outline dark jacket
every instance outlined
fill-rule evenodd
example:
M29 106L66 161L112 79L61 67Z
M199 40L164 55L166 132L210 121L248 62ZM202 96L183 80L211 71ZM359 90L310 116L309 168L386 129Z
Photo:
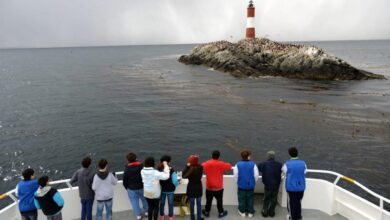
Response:
M81 168L74 173L70 181L72 184L77 182L77 183L79 187L79 197L82 199L93 199L95 194L93 190L92 189L92 184L95 172L93 171L91 166L87 168Z
M198 165L187 166L184 170L182 176L184 178L188 178L189 181L187 187L187 196L191 198L197 198L202 196L202 190L203 192L202 184L201 180L203 175L203 168L202 166L198 164Z
M49 187L51 186L46 186L46 187L38 189L39 190L35 193L34 202L36 207L42 210L45 215L48 216L54 215L58 213L62 210L64 203L64 201L62 197L56 189Z
M136 162L128 163L128 164L125 168L125 169L123 177L123 186L127 189L135 190L142 189L143 189L143 184L141 175L141 171L143 167L142 163L141 163L137 161Z
M174 170L172 167L170 170L170 175L168 179L166 180L160 180L161 190L163 192L174 192L176 188L177 187L173 184L172 177L173 172L174 174Z
M37 209L36 208L34 204L34 194L37 190L39 187L37 180L23 180L18 183L16 193L19 198L19 202L18 202L20 213L32 211Z
M280 185L281 179L281 175L282 163L278 162L273 159L269 159L263 163L259 163L258 166L259 172L261 173L262 177L262 182L264 183L266 191L267 190L278 190Z

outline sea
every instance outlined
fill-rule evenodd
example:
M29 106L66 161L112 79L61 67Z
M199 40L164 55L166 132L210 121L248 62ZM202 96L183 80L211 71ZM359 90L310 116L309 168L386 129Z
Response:
M87 155L92 156L94 168L100 158L108 159L110 171L122 171L126 164L126 154L131 151L136 153L140 161L149 156L153 156L158 160L165 154L172 156L172 166L177 170L183 169L190 154L199 154L201 161L209 160L212 150L221 150L221 159L235 164L240 158L240 150L251 149L253 161L260 162L266 160L266 152L272 150L276 152L276 159L282 163L288 159L288 147L298 147L300 159L305 160L309 169L332 170L352 178L381 195L390 198L390 167L388 161L390 157L390 80L349 81L314 81L269 77L238 79L228 74L202 66L187 66L177 61L180 55L189 53L195 45L155 45L151 46L128 46L34 49L0 49L0 194L13 189L21 177L21 172L30 166L36 170L36 177L47 175L53 180L70 178L73 172L81 166L81 159ZM318 46L359 68L385 76L390 79L390 40L366 41L297 42ZM350 183L344 183L342 187L353 188Z

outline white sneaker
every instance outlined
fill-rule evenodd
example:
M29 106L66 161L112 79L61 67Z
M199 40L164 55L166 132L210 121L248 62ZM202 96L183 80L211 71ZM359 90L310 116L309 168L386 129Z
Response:
M242 217L246 217L245 213L243 213L238 210L238 214Z
M142 216L136 216L136 218L137 220L141 220L142 218Z
M291 218L289 214L286 215L286 220L291 220Z
M253 214L252 213L248 213L248 217L251 218L253 217Z
M148 217L148 212L145 212L145 217Z

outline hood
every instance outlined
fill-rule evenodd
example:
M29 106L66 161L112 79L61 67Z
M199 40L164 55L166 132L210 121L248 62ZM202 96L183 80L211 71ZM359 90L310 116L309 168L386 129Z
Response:
M109 173L107 169L106 171L102 172L103 171L99 171L97 174L100 179L105 180L107 177Z
M36 195L39 197L44 197L42 196L46 195L46 193L50 191L51 187L52 186L46 186L42 188L41 187L37 190Z

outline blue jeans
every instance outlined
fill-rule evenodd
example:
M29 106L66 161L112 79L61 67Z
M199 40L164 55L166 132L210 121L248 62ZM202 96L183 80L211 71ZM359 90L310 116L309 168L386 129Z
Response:
M112 205L113 201L112 200L108 200L106 201L97 201L97 209L96 220L102 220L102 216L104 207L106 207L106 220L112 220Z
M148 211L148 205L146 200L143 194L144 193L143 189L134 190L128 189L127 192L128 192L128 196L132 206L134 213L136 217L142 216L142 214L139 201L141 200L143 208L144 213L147 213Z
M160 208L160 216L164 216L164 212L166 197L168 200L168 213L169 217L172 217L173 215L173 209L174 193L172 192L163 192L161 193Z
M197 212L197 220L201 220L201 197L195 198L196 197L191 198L191 197L189 198L190 204L190 214L191 220L195 220L195 208L194 210L195 202L196 202L197 209L196 214Z
M94 199L95 198L91 198L89 199L81 199L82 210L81 211L81 220L92 220L92 210Z

